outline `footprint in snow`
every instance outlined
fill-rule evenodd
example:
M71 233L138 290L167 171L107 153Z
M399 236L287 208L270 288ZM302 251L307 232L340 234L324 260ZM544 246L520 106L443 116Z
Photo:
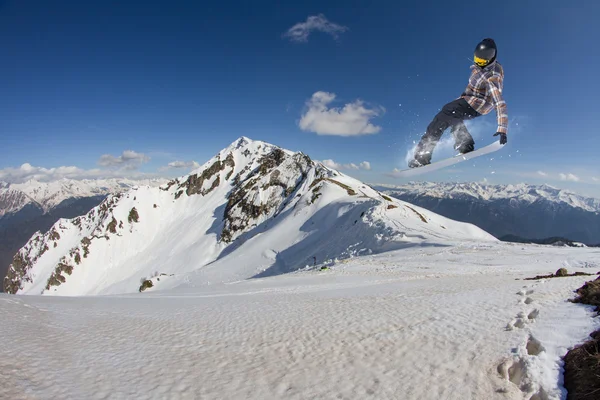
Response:
M534 291L533 289L529 289L527 290L528 287L526 285L523 289L516 293L521 296L528 296L534 293Z
M530 320L534 320L538 317L540 312L539 309L534 309L528 314L527 318Z
M531 335L530 335L526 345L527 354L531 356L537 356L544 351L546 349L542 346L541 342Z
M539 315L539 309L534 309L528 313L523 311L519 312L516 317L507 324L506 329L508 331L516 329L521 329L525 328L528 323L536 322L534 321Z
M508 331L516 329L523 329L527 323L534 322L537 317L538 317L539 313L539 309L534 309L528 313L524 311L519 312L516 317L507 324L506 329ZM534 291L530 286L524 286L521 290L516 293L520 298L519 303L529 305L533 303L534 299L528 296L533 295Z
M504 380L513 384L530 400L548 400L549 396L542 386L536 383L534 378L530 372L531 360L546 350L538 339L530 335L524 345L526 355L513 357L504 359L497 367L497 371ZM497 390L499 392L507 392L506 388Z
M497 370L501 377L507 381L515 385L525 396L528 400L548 400L549 396L545 389L535 382L529 370L532 361L546 350L541 342L530 333L526 340L522 344L521 356L515 356L505 359L497 366ZM539 309L535 308L528 311L524 310L520 311L507 325L505 330L523 329L530 323L534 323L540 313ZM530 286L526 286L517 293L520 298L519 303L528 305L534 302L533 298L529 296L534 294L534 290ZM507 392L507 388L503 388L496 390L499 392Z
M524 303L529 305L530 304L534 302L534 300L530 297L528 297L524 299L523 302Z

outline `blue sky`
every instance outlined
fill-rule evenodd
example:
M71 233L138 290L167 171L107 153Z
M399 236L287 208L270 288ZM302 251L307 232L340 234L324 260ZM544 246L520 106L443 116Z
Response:
M241 136L262 140L338 165L349 174L370 183L404 184L409 180L387 176L395 168L406 168L405 156L443 104L457 98L466 86L474 47L484 36L496 39L499 59L505 69L505 95L510 120L508 145L497 154L418 178L423 181L487 181L491 183L545 183L600 197L600 168L597 163L600 133L596 125L599 112L597 68L600 61L594 17L600 16L600 1L522 1L482 2L414 1L309 1L297 2L255 1L41 1L0 0L0 179L16 180L37 174L50 177L113 174L146 174L183 175ZM470 125L478 147L493 141L496 125L494 112ZM451 154L441 146L434 156L438 158ZM339 113L347 118L332 124L331 116Z

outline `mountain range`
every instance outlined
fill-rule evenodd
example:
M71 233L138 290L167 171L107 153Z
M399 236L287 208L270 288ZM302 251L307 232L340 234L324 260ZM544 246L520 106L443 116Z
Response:
M545 185L518 184L514 185L495 185L472 182L468 183L451 183L411 182L403 186L377 185L376 187L392 197L406 201L452 219L474 224L498 238L516 238L538 240L553 237L560 237L587 244L600 244L600 199L582 196L569 191Z
M31 181L21 184L0 183L0 261L10 268L4 281L5 290L11 293L76 295L122 293L177 286L225 282L290 272L312 265L323 265L350 257L410 246L442 245L446 241L478 239L546 243L548 238L559 237L563 243L600 243L600 200L544 185L493 185L477 183L411 183L402 186L368 185L313 160L303 153L286 150L271 144L241 137L193 172L173 180L102 180L42 182Z
M323 265L356 256L415 246L442 246L446 243L498 240L474 225L453 221L421 208L387 196L359 181L311 159L301 152L294 152L263 142L241 137L193 172L159 186L139 185L127 191L110 195L84 215L71 219L60 219L45 233L37 232L15 255L3 284L8 293L56 295L96 295L124 293L243 280L293 272L308 266Z

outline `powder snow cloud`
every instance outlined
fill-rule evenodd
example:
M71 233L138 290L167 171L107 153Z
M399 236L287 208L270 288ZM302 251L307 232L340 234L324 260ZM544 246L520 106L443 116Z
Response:
M299 126L302 130L316 133L320 135L353 136L365 135L378 133L382 127L374 125L369 121L373 118L382 115L385 111L384 107L366 108L361 100L357 100L351 103L346 104L341 108L328 107L336 98L336 94L320 91L312 95L311 99L306 102L307 109L299 121Z
M283 34L283 37L288 38L294 42L307 42L309 37L312 32L317 31L331 35L334 39L338 39L340 34L348 30L349 28L329 21L323 14L321 14L314 16L309 16L305 22L298 23L291 27L287 32Z
M327 159L327 160L320 161L326 166L333 169L340 170L370 170L371 166L368 161L364 161L358 164L358 165L353 163L343 164L338 163L331 159Z
M121 168L127 170L133 170L139 168L140 165L149 161L150 157L142 153L138 153L132 150L125 150L120 156L116 157L112 155L108 154L102 155L99 160L98 163L100 166L112 168Z

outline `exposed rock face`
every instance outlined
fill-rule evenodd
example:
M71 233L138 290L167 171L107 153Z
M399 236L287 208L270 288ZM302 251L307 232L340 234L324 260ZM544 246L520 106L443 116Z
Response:
M227 157L222 161L218 159L208 168L199 174L190 175L185 182L179 184L176 198L179 198L184 191L189 196L196 194L204 196L216 189L221 184L220 179L219 172L229 168L230 170L224 179L228 180L234 170L235 166L234 158L232 153L229 153ZM171 184L170 182L168 188Z
M242 180L238 176L235 182L235 186L229 196L224 215L225 223L221 235L221 240L225 242L231 242L250 227L258 225L267 219L276 215L278 211L293 195L306 178L308 170L315 165L308 156L300 153L289 155L279 149L275 149L258 161L258 166Z

